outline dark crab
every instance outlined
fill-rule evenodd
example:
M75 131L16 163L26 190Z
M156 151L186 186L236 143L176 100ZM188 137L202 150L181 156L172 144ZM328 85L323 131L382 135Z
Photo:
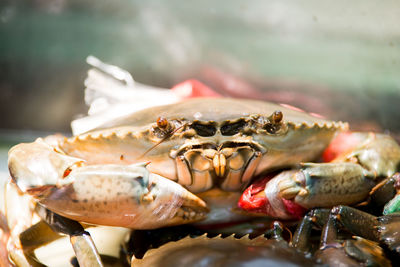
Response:
M299 250L291 247L282 237L282 233L283 229L281 223L275 222L272 230L269 234L270 238L268 239L262 235L251 239L248 235L239 238L232 235L223 238L221 235L214 237L209 237L205 234L197 237L186 237L177 241L169 242L156 249L152 249L146 252L143 258L139 259L133 258L131 265L136 267L143 266L191 266L195 267L206 266L323 266L311 257L306 255Z
M195 237L186 237L177 241L168 242L158 247L151 249L138 258L133 257L131 267L146 266L386 266L391 266L390 262L386 257L384 250L375 242L359 237L348 238L340 243L336 237L333 243L326 235L322 235L320 245L316 244L316 252L310 253L309 245L316 242L310 234L311 232L304 220L299 226L291 243L287 242L283 237L284 226L278 222L273 222L273 227L264 234L256 237L230 235L226 237L218 236L210 237L205 234ZM312 215L317 223L322 223L328 213L320 210L315 210ZM334 230L326 224L323 232ZM158 238L153 236L153 240Z

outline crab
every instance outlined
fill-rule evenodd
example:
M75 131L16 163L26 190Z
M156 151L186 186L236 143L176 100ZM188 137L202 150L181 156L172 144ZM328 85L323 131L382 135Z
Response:
M308 214L299 225L290 243L285 240L284 233L286 233L285 227L280 222L276 221L271 224L272 228L265 232L264 236L260 235L251 237L247 235L241 237L230 235L226 237L218 236L210 237L205 234L194 237L187 236L177 241L172 241L147 251L141 259L133 258L131 266L198 266L207 261L207 266L315 266L392 266L383 249L375 242L359 237L348 238L343 242L343 246L338 244L338 240L330 240L330 235L322 235L320 245L316 247L315 257L310 257L308 250L311 239L310 232L307 226ZM317 223L324 223L326 213L320 210L314 210L313 215Z
M194 98L175 104L148 108L114 120L85 133L69 138L57 135L41 138L32 143L15 145L9 152L10 187L35 199L37 213L55 231L70 235L80 266L101 266L101 260L89 235L79 223L122 227L132 229L154 229L168 226L195 223L204 227L222 223L248 220L255 216L268 216L284 220L300 219L308 209L357 204L367 199L371 190L383 179L395 175L400 165L400 146L388 135L372 133L345 133L352 144L342 149L338 144L338 133L348 131L347 123L331 121L287 107L261 101L224 98ZM19 236L13 235L11 248L22 253L10 253L14 255L23 255L24 246L18 243ZM327 148L334 157L321 162L321 156Z

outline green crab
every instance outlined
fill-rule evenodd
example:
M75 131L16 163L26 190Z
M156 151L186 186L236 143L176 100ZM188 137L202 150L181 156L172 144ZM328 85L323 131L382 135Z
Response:
M174 104L149 108L116 119L88 132L68 138L56 135L38 139L32 143L17 145L10 150L8 162L11 178L9 185L14 191L29 195L36 205L35 212L55 231L70 235L80 266L101 266L101 260L90 236L80 224L115 226L133 229L153 229L167 226L194 223L202 226L247 220L253 216L268 216L285 220L301 218L307 210L315 207L328 208L338 205L352 205L366 200L370 192L382 179L390 177L398 171L400 164L400 146L388 135L369 133L350 133L351 145L336 152L337 156L331 162L321 162L321 156L337 135L348 130L347 123L331 121L283 106L260 101L224 98L195 98ZM9 245L12 259L16 262L30 262L24 258L23 232L27 227L14 232Z

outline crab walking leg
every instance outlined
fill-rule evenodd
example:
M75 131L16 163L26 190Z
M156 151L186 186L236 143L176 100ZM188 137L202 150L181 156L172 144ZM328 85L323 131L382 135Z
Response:
M323 229L323 233L321 241L321 245L325 246L335 241L339 228L345 229L356 236L360 236L369 240L383 244L391 250L398 252L400 251L400 236L398 231L400 224L400 214L396 213L377 217L363 211L351 207L339 205L332 208L329 215L328 224Z
M331 266L392 266L379 243L379 219L369 214L353 208L345 206L335 206L332 210L324 209L313 209L304 217L294 236L292 245L297 248L304 243L304 239L308 239L313 225L321 228L320 248L314 253L314 257L318 259L321 263ZM356 235L351 238L342 239L344 236L338 233L344 228ZM300 247L301 251L310 252Z
M312 243L310 242L311 232L314 225L317 225L321 227L327 222L330 213L330 209L315 209L308 212L302 219L299 223L293 236L291 243L292 247L296 248L301 251L305 253L310 253L312 249Z
M38 202L51 211L76 221L104 225L125 227L137 229L150 229L164 226L188 223L203 219L208 211L205 202L175 182L149 172L146 168L146 164L124 165L109 164L101 165L84 165L82 160L65 155L58 151L41 140L32 143L17 145L9 151L9 167L12 178L22 191L32 194Z

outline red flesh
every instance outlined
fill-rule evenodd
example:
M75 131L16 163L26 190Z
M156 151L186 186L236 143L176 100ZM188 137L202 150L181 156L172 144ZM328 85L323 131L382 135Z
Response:
M249 212L262 213L268 213L267 209L269 202L265 195L264 191L265 187L268 182L272 177L268 176L264 178L257 181L248 187L243 193L238 203L238 207L244 210Z
M238 207L248 212L253 213L263 214L267 216L274 216L274 212L273 212L268 199L265 194L264 190L268 182L273 178L274 174L268 176L257 181L248 187L243 193L238 203ZM294 219L300 219L304 215L307 210L301 206L297 204L291 200L282 199L286 212Z

